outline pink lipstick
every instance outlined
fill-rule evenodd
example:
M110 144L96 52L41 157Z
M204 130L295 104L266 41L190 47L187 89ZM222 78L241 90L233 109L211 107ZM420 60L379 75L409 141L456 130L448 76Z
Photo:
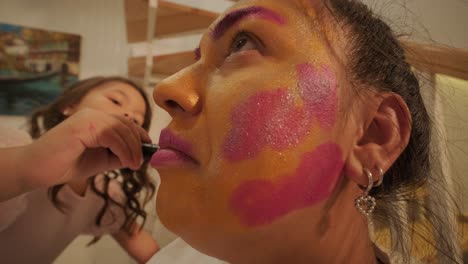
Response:
M193 157L192 151L192 147L191 143L181 138L168 129L164 129L161 133L159 143L159 149L152 155L151 162L152 167L157 167L175 165L182 165L188 163L196 164L198 163Z

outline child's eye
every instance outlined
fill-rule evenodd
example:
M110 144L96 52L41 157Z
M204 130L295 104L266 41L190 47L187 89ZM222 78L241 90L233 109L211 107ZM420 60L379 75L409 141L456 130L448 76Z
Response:
M229 56L237 52L251 50L255 50L259 49L262 44L259 39L252 34L247 32L240 32L235 35L235 36L232 41L232 43L229 49L229 53L228 56Z
M114 102L115 105L119 105L120 107L121 103L119 100L113 98L109 98L110 102L111 100L113 104Z

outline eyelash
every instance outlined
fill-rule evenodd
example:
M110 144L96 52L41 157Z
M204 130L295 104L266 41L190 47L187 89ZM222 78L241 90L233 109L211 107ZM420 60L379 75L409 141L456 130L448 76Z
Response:
M227 58L228 57L233 54L233 46L241 35L247 38L254 43L257 47L257 49L260 49L265 46L261 39L260 39L254 34L248 31L243 30L239 30L241 31L236 32L231 39L229 47L225 57Z
M113 102L115 104L120 106L121 104L119 100L118 102L118 100L113 98L109 98L109 100Z

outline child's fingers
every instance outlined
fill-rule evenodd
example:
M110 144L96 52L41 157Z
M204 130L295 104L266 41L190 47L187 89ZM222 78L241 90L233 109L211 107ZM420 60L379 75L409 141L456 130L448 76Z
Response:
M150 137L149 136L148 132L141 127L139 126L135 126L138 130L138 132L142 141L142 142L147 143L152 143L152 141Z
M103 147L108 148L116 156L117 156L123 166L129 167L133 166L133 161L132 152L127 143L128 139L121 136L122 132L119 133L118 130L123 128L116 129L114 126L114 129L109 129L105 130L97 135L96 140L97 145Z
M121 165L133 169L138 169L143 159L142 155L141 146L141 142L151 142L151 141L146 131L129 120L121 116L112 115L90 109L83 109L69 120L79 133L79 137L85 148L92 148L101 147L110 149L113 154L121 161Z
M139 131L138 132L138 127L131 122L125 119L119 118L119 120L124 124L116 130L119 135L123 138L132 157L132 166L129 167L133 169L138 169L143 159L142 155L141 146L141 142L142 142Z
M117 156L113 155L108 155L107 164L107 168L104 170L113 170L122 168L122 166L124 166L121 161Z

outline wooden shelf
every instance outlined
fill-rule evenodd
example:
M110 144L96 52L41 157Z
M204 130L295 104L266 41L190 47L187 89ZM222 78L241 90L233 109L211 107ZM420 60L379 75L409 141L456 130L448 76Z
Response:
M440 45L423 44L407 41L403 41L402 43L405 49L406 56L409 63L417 69L425 72L429 72L433 74L443 74L461 79L468 80L468 51L451 47L440 46Z

